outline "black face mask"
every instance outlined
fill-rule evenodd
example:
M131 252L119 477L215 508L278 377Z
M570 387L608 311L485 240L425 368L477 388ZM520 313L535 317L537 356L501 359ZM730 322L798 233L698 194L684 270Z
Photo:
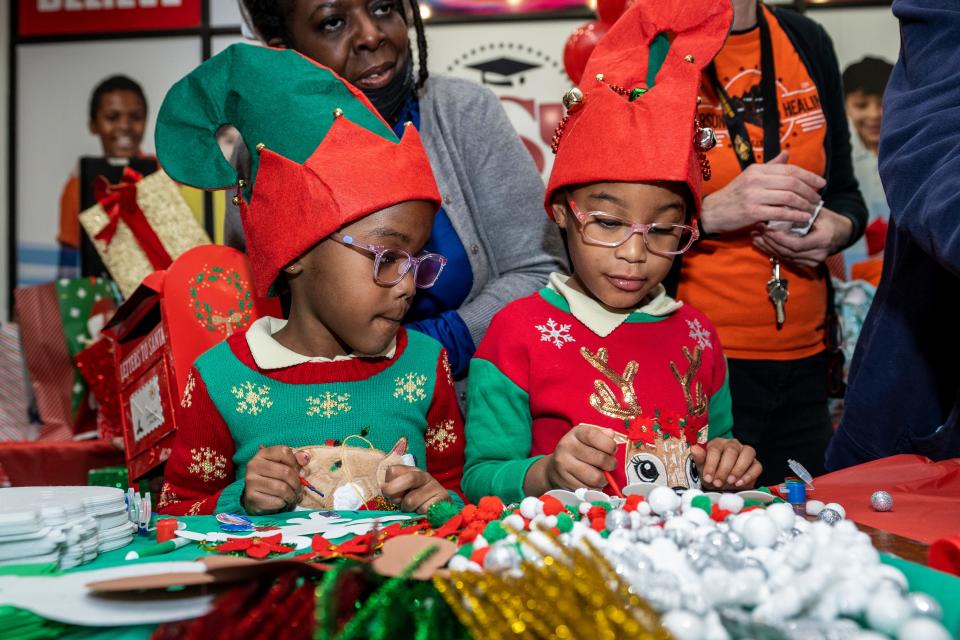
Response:
M363 92L386 121L392 125L395 123L407 99L415 88L413 69L412 54L408 49L405 66L385 87L368 90Z

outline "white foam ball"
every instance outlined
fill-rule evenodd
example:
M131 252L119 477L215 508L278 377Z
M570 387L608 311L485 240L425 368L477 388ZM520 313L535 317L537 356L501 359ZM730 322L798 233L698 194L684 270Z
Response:
M704 626L700 617L690 612L683 610L672 610L664 615L662 619L662 623L677 640L702 640L704 636Z
M845 510L841 504L835 502L831 502L824 505L823 509L832 509L836 511L836 512L840 514L841 518L846 518L846 514Z
M773 521L781 531L788 531L792 530L794 523L796 519L796 515L793 510L792 506L786 503L775 503L769 505L766 509L766 513Z
M900 628L911 617L912 611L910 605L907 600L894 592L887 590L875 592L866 606L866 619L870 627L894 637Z
M684 512L682 517L688 521L691 522L699 527L706 527L713 523L710 517L704 510L697 508L692 508L685 511Z
M946 628L940 623L928 617L915 617L910 619L902 625L897 633L897 640L950 640L950 635Z
M825 506L823 502L818 500L808 500L806 504L806 511L807 515L815 517L823 510Z
M635 512L641 516L647 516L651 515L652 511L651 505L647 501L643 501L638 504Z
M522 516L527 519L532 520L539 513L539 509L542 508L540 500L536 497L528 496L521 501L519 508Z
M718 503L720 509L729 511L733 513L738 513L743 509L744 503L744 499L736 493L725 493L720 496Z
M511 514L503 519L502 522L503 526L518 531L524 530L525 526L524 518L518 514Z
M652 490L647 499L653 512L662 515L668 512L677 510L681 504L681 498L671 488L663 486L658 486Z
M592 507L593 505L587 502L584 502L578 505L578 510L581 515L586 515Z
M761 547L766 548L773 547L776 542L778 534L778 529L773 519L766 515L764 512L756 511L749 517L743 527L742 535L751 547Z

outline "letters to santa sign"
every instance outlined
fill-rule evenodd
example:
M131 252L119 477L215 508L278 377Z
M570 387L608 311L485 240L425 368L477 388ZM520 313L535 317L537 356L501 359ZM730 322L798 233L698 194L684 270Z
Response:
M20 36L40 36L127 32L198 28L201 20L201 0L19 0L18 11L18 32Z

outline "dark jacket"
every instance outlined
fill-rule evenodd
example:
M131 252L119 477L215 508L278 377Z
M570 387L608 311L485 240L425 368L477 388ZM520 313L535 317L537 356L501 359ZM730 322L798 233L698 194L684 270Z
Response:
M936 460L960 456L960 397L960 341L952 333L958 329L957 314L960 303L960 46L960 9L954 0L896 0L892 7L901 24L901 53L885 93L879 164L890 213L882 278L852 361L844 418L827 454L827 468L836 469L899 453L918 453Z

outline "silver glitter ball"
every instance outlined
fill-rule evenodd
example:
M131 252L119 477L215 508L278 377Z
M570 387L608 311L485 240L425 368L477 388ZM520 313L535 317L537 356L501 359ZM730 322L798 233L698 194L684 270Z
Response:
M605 522L606 529L612 532L621 529L629 529L631 525L631 521L629 513L621 509L613 509L606 513Z
M647 526L634 531L634 536L636 541L646 543L650 542L656 538L663 537L664 533L662 528L655 526Z
M499 545L493 547L485 556L483 564L484 569L494 573L498 573L516 568L519 564L520 560L519 554L513 545Z
M734 531L731 530L726 533L727 543L732 550L736 552L742 551L745 547L746 543L742 535Z
M843 519L839 512L833 509L824 509L819 512L817 519L830 525L833 525Z
M872 508L876 511L881 512L886 512L892 510L893 506L893 499L890 493L882 490L878 490L872 494L870 500Z
M677 545L677 546L682 548L686 546L691 535L684 529L671 529L666 532L666 537Z
M942 620L943 616L943 611L939 602L931 596L925 593L913 592L908 595L907 599L914 613L918 615L928 617L938 621Z
M702 545L705 551L709 555L715 555L726 549L729 543L727 536L718 531L712 531L704 537Z

